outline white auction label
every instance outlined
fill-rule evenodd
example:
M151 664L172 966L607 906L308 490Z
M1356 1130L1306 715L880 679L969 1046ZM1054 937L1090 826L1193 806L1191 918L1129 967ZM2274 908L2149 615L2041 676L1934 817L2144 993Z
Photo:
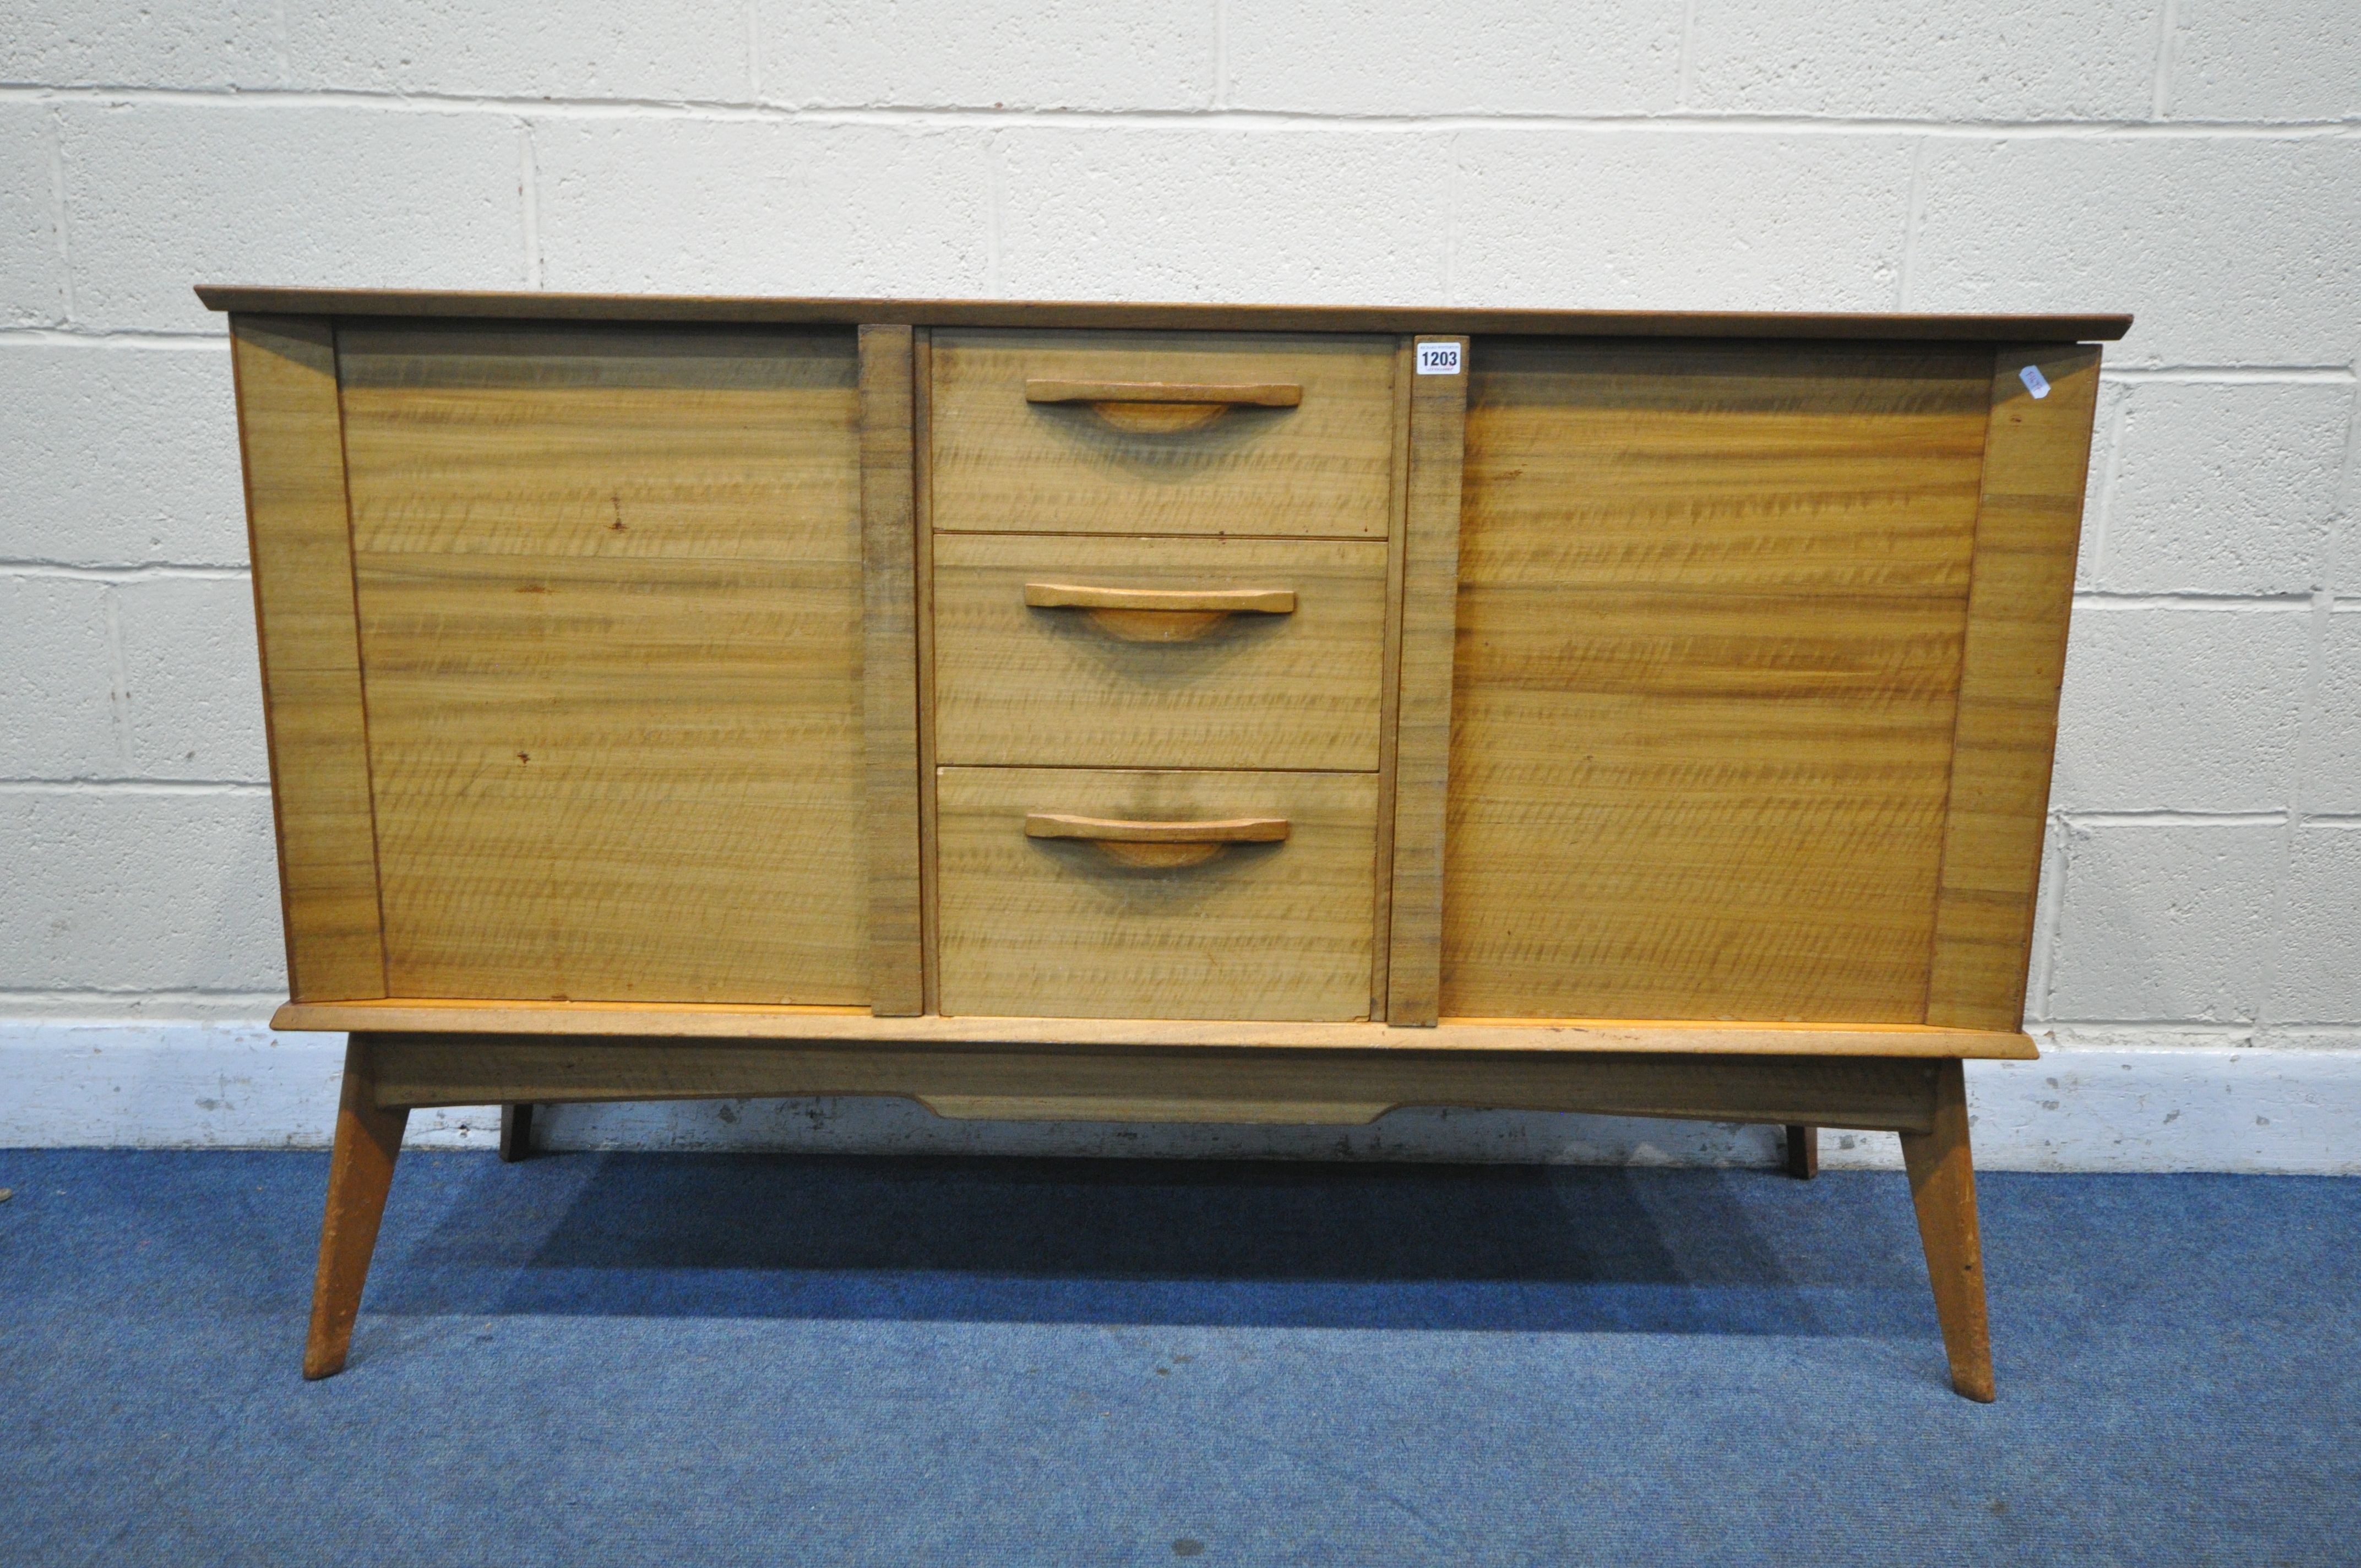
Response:
M1421 375L1457 375L1462 368L1462 345L1455 342L1421 344L1417 345L1417 373Z
M2020 371L2020 378L2034 399L2040 400L2048 396L2051 389L2049 384L2037 365L2026 365Z

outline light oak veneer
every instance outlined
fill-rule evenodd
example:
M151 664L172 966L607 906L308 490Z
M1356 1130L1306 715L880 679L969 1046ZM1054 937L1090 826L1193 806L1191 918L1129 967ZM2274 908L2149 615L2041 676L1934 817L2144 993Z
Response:
M933 542L936 736L938 758L947 764L1058 765L1082 756L1102 766L1376 770L1378 766L1388 551L1385 542L941 534ZM1292 596L1286 613L1217 613L1188 637L1150 640L1100 624L1098 611L1034 605L1027 586L1047 581L1159 590L1271 588Z
M292 994L277 1025L352 1034L306 1374L342 1367L407 1108L428 1104L763 1094L898 1093L950 1116L1358 1124L1413 1103L1717 1118L1900 1132L1956 1388L1993 1397L1961 1060L2033 1057L2019 1024L2099 354L2124 317L1849 317L778 301L205 290L232 320Z
M344 327L337 336L344 438L389 987L403 995L765 1002L866 1002L868 927L861 659L862 557L856 360L850 333L410 323Z
M933 524L939 531L1033 533L1250 534L1384 539L1388 532L1395 343L1389 338L1242 334L1054 334L962 330L933 334ZM1296 403L1179 403L1175 421L1133 417L1154 404L1031 401L1028 380L1198 384L1281 383L1299 393Z

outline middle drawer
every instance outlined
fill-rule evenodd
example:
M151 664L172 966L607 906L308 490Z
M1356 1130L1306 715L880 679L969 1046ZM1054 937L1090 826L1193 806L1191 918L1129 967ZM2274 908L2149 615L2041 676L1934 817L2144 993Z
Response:
M937 534L934 538L935 729L938 762L947 765L1079 765L1133 768L1375 770L1378 765L1388 546L1381 542L1203 538Z

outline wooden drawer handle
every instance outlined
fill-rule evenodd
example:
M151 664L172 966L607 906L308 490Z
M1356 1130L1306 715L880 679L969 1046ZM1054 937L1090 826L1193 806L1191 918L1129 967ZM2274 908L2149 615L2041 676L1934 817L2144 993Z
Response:
M1129 433L1176 434L1210 424L1235 407L1290 408L1301 405L1302 390L1299 384L1078 381L1028 378L1024 389L1028 404L1087 404L1105 422Z
M1025 383L1026 400L1032 403L1148 403L1293 408L1301 402L1302 387L1292 383L1212 383L1088 381L1030 378Z
M1296 592L1282 588L1196 589L1182 590L1125 588L1053 582L1027 582L1024 587L1024 603L1035 609L1073 609L1084 611L1094 627L1125 641L1180 642L1202 637L1229 616L1239 614L1288 615L1296 609Z
M1285 841L1291 827L1285 817L1250 817L1207 820L1156 821L1098 818L1062 813L1035 812L1026 817L1027 837L1089 841L1110 859L1126 866L1159 869L1194 865L1211 859L1230 844Z

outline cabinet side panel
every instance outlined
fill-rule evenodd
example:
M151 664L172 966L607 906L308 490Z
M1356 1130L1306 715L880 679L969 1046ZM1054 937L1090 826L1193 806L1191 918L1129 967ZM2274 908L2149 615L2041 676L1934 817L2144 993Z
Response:
M1447 344L1459 349L1454 374L1411 374L1390 875L1387 1018L1395 1025L1429 1025L1438 1017L1444 871L1446 785L1451 747L1454 645L1468 374L1466 339L1418 337L1413 346Z
M345 327L340 346L360 616L381 851L390 984L401 996L852 1003L867 1003L869 846L862 682L862 540L857 358L852 331L396 323Z
M258 633L263 667L291 994L302 1001L362 1000L386 996L378 882L332 323L324 319L238 315L231 323Z
M913 1015L924 1011L920 908L917 703L915 608L913 329L906 325L862 326L859 332L861 405L861 482L863 541L865 748L869 817L870 984L873 1011L881 1015Z
M1461 1016L1675 1017L1916 1023L1924 1009L1990 381L1988 353L1922 345L1478 341L1470 392L1444 909L1443 1013Z
M2096 345L2050 345L2000 348L1993 373L1943 864L1926 1010L1928 1024L2014 1030L2021 1022L2100 362ZM2037 400L2022 372L2030 365L2049 390Z

